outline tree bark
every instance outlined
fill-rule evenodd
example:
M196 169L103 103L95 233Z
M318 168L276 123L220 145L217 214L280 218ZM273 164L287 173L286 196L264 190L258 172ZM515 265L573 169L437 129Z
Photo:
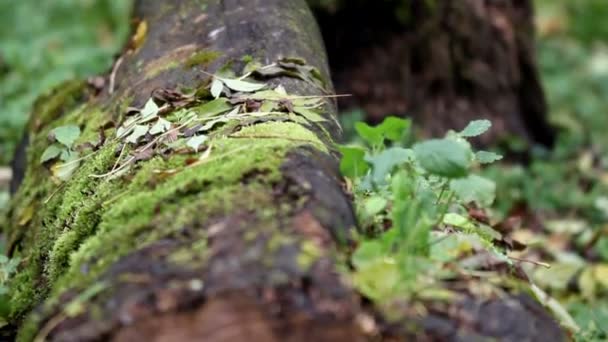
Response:
M24 180L18 175L7 234L10 254L23 260L11 284L12 310L10 323L17 327L19 341L244 341L331 341L398 340L414 336L407 322L393 323L386 318L382 309L362 299L341 275L353 230L356 225L349 197L344 191L332 145L340 130L333 118L336 109L330 100L325 105L323 126L290 122L288 116L238 125L230 134L210 134L211 155L201 163L178 153L141 159L127 173L113 179L90 177L114 171L124 150L114 137L129 107L142 107L155 91L182 88L207 89L210 74L229 64L238 73L247 54L267 65L284 57L302 57L328 81L329 75L324 49L314 18L303 0L269 0L177 1L148 0L136 2L134 16L139 23L131 49L120 56L102 89L83 82L69 82L37 102L30 124L26 157L18 158L14 172L25 166ZM559 340L564 338L556 324L537 304L523 297L482 301L471 295L459 305L472 321L460 322L445 314L410 319L422 328L414 335L421 340L449 340L461 337L528 338L532 340ZM43 150L48 146L50 129L67 124L78 125L83 133L76 144L86 156L67 182L53 182L50 169L39 162ZM274 77L267 82L283 85L290 94L323 95L323 91L307 82L289 77Z
M324 37L329 47L329 56L337 92L354 95L340 100L341 109L362 107L374 122L388 115L410 116L430 135L442 135L446 130L462 128L472 119L487 118L493 122L494 128L481 142L486 144L516 137L529 143L551 146L554 140L554 133L547 121L547 107L536 66L534 43L533 8L531 0L477 0L403 1L398 0L379 3L363 1L317 1L317 12Z

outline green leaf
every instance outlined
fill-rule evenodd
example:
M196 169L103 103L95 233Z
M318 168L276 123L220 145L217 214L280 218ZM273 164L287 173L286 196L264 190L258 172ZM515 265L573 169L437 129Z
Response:
M383 258L387 254L385 248L381 242L375 239L373 240L363 241L356 250L352 257L353 265L357 268L364 268L374 262L374 260Z
M210 117L218 115L228 111L234 108L231 106L226 98L220 98L208 102L201 106L196 109L198 114L203 117Z
M265 113L272 112L273 112L277 104L273 101L265 100L267 101L263 101L261 106L260 107L259 112Z
M490 121L488 120L477 120L470 122L468 126L458 134L461 136L464 137L475 137L480 135L484 133L489 130L492 125Z
M159 118L157 122L152 126L150 130L150 134L155 135L163 133L167 131L171 128L171 122L162 118Z
M70 161L74 152L66 148L64 148L61 153L60 156L60 160L68 162L69 161Z
M400 292L403 279L400 264L389 251L383 242L385 233L382 237L368 241L363 241L352 256L352 262L355 267L355 271L353 275L353 282L355 287L369 297L376 300L386 300Z
M235 79L222 78L221 81L229 88L235 91L242 92L254 92L264 88L267 84L259 83L255 83L243 81Z
M130 127L122 126L118 128L116 132L116 137L120 139L121 138L125 137L125 136L133 131L134 126L128 126Z
M65 148L57 144L53 144L49 146L48 146L43 153L40 159L40 163L44 163L53 159L57 158L63 152Z
M504 158L500 155L492 152L484 151L479 151L475 154L475 158L479 163L484 164L490 164L500 160Z
M206 123L197 131L202 132L207 132L211 130L216 125L222 123L226 123L230 121L231 119L227 117L218 117L218 118L211 120Z
M126 139L126 141L133 144L137 144L137 143L139 139L147 134L149 130L149 126L147 125L136 125L134 128L132 133Z
M274 100L289 99L288 95L278 92L275 90L261 90L254 93L248 94L240 94L235 96L236 99L245 100L249 99L262 101L265 100Z
M467 178L455 179L450 182L450 187L462 201L467 203L474 202L484 207L489 206L495 201L496 184L491 180L475 175L469 175Z
M402 245L407 244L407 253L411 255L427 256L429 249L429 233L434 223L431 219L416 193L417 184L414 178L403 169L395 174L391 180L391 184L393 199L391 214L392 218L393 229L397 234L397 244Z
M196 152L198 152L200 146L208 140L208 137L204 135L200 135L198 136L194 136L187 141L186 145L190 147Z
M411 123L410 120L403 119L395 117L387 117L381 124L374 127L370 126L363 122L358 122L355 124L355 128L360 137L370 145L376 147L383 145L385 139L395 142L402 141L410 127Z
M144 107L141 111L142 121L140 122L146 122L151 120L157 117L158 116L159 108L152 98L150 98L146 103Z
M365 175L369 171L369 166L365 159L365 150L361 148L357 147L349 146L340 146L339 149L342 154L340 165L340 169L342 173L345 177L354 178L360 177Z
M66 181L70 179L73 174L80 164L79 158L79 154L74 152L69 154L69 158L66 158L65 162L58 162L54 164L51 168L51 173L52 171L53 176L62 181Z
M404 139L405 136L411 125L411 121L410 120L394 117L387 117L378 127L386 139L394 142L398 142Z
M295 113L304 117L310 122L314 122L315 123L327 121L325 118L316 112L307 108L303 107L294 107L293 110Z
M450 139L433 139L415 145L414 150L417 159L423 168L432 174L450 178L457 178L466 176L468 172L471 162L472 153L470 149L462 144Z
M355 125L355 129L361 138L371 146L375 147L383 145L384 141L384 137L381 131L363 122L356 122Z
M387 206L388 202L385 198L378 196L375 196L368 198L364 201L363 210L363 214L365 218L371 218L377 215L383 211Z
M436 242L431 245L430 254L430 258L436 261L443 262L443 263L452 261L460 258L465 255L469 254L476 249L479 249L483 247L483 243L480 237L474 234L453 233L451 234L441 235ZM445 222L444 223L452 225L451 223Z
M80 136L81 132L79 127L74 125L68 125L66 126L61 126L56 128L51 131L51 134L58 142L67 147L70 148L79 136Z
M212 82L210 91L212 96L216 99L218 99L220 96L224 88L224 84L220 79L215 77Z
M410 149L406 149L398 147L394 147L385 150L378 155L366 158L366 161L372 164L372 181L378 185L384 184L387 177L394 168L406 162L414 160L415 158L414 152Z
M456 213L446 213L443 218L442 221L444 224L469 230L473 230L477 228L477 226L468 218L463 216Z
M276 92L281 95L286 96L288 96L286 89L282 86L284 85L279 85L273 90Z

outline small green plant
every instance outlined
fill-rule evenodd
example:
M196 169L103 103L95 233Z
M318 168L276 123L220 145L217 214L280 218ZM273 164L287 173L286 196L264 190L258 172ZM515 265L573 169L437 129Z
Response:
M342 172L349 180L356 199L356 209L361 228L362 239L351 260L355 268L354 283L365 295L377 300L389 300L397 296L418 295L430 286L442 271L440 262L450 261L466 246L476 245L486 249L505 261L510 262L504 252L495 247L492 241L501 239L501 235L486 224L470 218L467 213L470 207L481 208L491 205L495 196L495 182L472 173L480 165L500 160L502 156L486 151L474 152L467 138L483 134L492 126L488 120L472 121L462 132L448 132L444 138L422 141L408 147L410 120L389 117L378 126L372 127L364 123L356 123L355 128L359 136L364 142L365 146L341 146L342 158L340 167Z

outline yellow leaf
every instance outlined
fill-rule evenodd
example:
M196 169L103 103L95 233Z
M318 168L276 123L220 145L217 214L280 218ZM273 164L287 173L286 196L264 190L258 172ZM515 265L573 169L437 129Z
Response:
M135 50L139 49L144 42L146 38L148 30L148 26L147 21L144 20L140 22L139 23L135 31L135 33L132 37L131 45L134 50Z
M604 288L608 289L608 264L602 264L595 266L593 269L594 276L598 284L601 284Z
M580 289L583 296L588 299L594 299L596 292L596 281L594 278L593 270L590 268L586 268L580 275L578 279L578 285Z
M29 205L22 211L18 221L19 226L24 226L28 224L31 220L33 217L34 213L34 209L32 205Z

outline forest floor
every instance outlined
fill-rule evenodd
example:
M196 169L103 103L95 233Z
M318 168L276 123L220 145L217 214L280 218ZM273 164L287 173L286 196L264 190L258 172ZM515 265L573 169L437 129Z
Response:
M549 306L563 324L581 329L575 335L580 341L602 341L608 339L606 324L608 320L608 142L606 112L608 105L608 41L602 41L608 34L604 19L608 17L608 6L604 0L591 0L576 3L566 0L538 0L538 25L540 33L539 60L544 84L551 107L551 121L560 131L557 145L553 151L537 148L532 150L530 163L525 166L502 161L475 171L496 184L494 203L480 213L468 207L470 216L489 223L502 234L502 241L517 241L527 245L526 249L508 253L510 260L525 260L517 263L540 292L549 296L543 303ZM63 80L103 72L110 64L128 30L126 22L128 2L63 0L55 2L26 1L0 4L0 18L4 24L0 32L0 108L0 212L8 207L7 167L33 100L44 91ZM365 118L365 113L353 111L341 115L347 136L356 137L355 122ZM10 261L0 257L0 296L7 276L14 268ZM371 297L382 294L366 291L366 281L359 278L362 291ZM72 16L74 6L81 6L81 16ZM464 248L460 241L449 241L455 249ZM510 147L516 150L520 144L514 138ZM458 226L455 221L444 221L445 226ZM362 242L360 251L370 246Z

